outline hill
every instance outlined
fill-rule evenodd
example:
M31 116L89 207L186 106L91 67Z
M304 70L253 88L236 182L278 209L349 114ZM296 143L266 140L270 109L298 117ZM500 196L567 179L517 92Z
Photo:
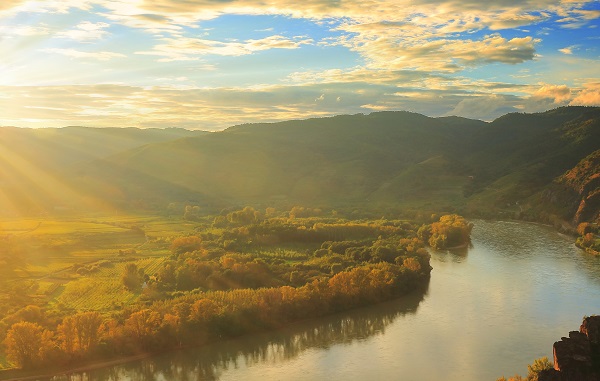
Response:
M8 213L21 212L34 213L72 207L85 199L89 199L89 195L80 194L77 189L70 187L70 181L74 173L86 163L143 145L181 138L201 135L206 132L180 129L97 128L75 127L34 129L8 127L0 127L0 213Z
M127 147L120 139L120 145L102 142L102 150L87 141L86 155L80 156L73 150L51 161L53 176L86 203L78 208L99 206L117 208L139 207L165 209L169 205L198 205L213 210L234 205L285 206L299 205L371 210L456 211L475 214L519 213L536 219L543 213L555 213L568 220L575 217L577 207L550 208L543 195L556 191L560 177L577 166L579 162L600 148L600 108L565 107L538 114L508 114L490 123L455 117L433 118L409 112L382 112L272 123L239 125L220 132L189 136L173 130L174 136L160 135L160 141L150 142L157 135L147 134L145 144ZM111 131L102 136L108 140L120 131ZM74 132L64 129L55 133L76 136ZM570 176L577 178L582 171L575 171ZM593 205L586 215L593 215Z
M454 161L462 141L486 124L478 121L457 122L453 119L437 119L406 112L389 112L267 124L243 125L230 128L222 132L160 144L151 145L113 156L108 161L98 162L86 169L93 178L105 178L128 194L139 194L141 188L164 188L165 184L171 184L179 196L187 192L188 199L202 204L206 198L223 200L224 204L239 203L290 203L338 205L371 202L397 202L396 189L412 196L416 189L433 195L439 191L419 181L420 173L410 174L423 165L429 166L441 175L447 168L458 164ZM139 180L134 191L129 190L132 178ZM403 175L408 177L395 186ZM429 194L421 193L422 198Z

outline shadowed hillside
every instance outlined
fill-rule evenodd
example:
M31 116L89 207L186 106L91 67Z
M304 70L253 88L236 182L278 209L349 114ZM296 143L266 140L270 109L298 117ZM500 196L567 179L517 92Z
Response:
M34 129L7 127L0 127L0 213L13 213L18 212L33 213L53 211L83 206L93 208L98 207L98 202L92 200L91 195L83 193L75 186L70 183L73 177L86 163L143 145L204 134L205 132L180 129L97 128L75 127Z
M95 177L111 178L111 182L127 190L131 185L129 179L136 178L151 184L173 184L179 189L187 189L191 198L200 194L238 202L254 202L283 201L306 203L332 203L399 202L398 191L412 197L415 191L421 192L420 199L439 192L431 187L432 179L422 179L418 169L424 166L442 177L448 172L458 197L462 198L461 186L468 177L461 173L461 163L456 161L466 138L487 125L483 122L448 118L437 119L406 112L387 112L368 115L343 116L278 123L236 126L219 133L148 146L113 156L109 162L97 163L89 168L89 173L96 173ZM123 168L119 176L112 176L115 168Z
M128 146L124 138L119 145L95 139L99 148L82 136L85 130L79 128L55 130L55 134L83 141L64 154L57 154L48 165L63 168L71 161L84 164L70 166L56 175L72 189L97 203L106 203L113 207L143 207L164 209L170 203L185 203L216 208L233 204L288 205L325 205L338 208L353 206L378 209L390 206L413 209L459 211L481 214L494 213L531 213L534 219L543 208L542 192L555 185L554 181L577 165L579 161L600 148L600 108L568 107L537 114L508 114L490 123L455 117L432 118L410 112L384 112L264 124L239 125L220 132L184 137L191 132L172 131L174 136L166 136L167 130L144 136L147 143L156 138L160 142ZM50 144L37 137L36 143L52 158L58 138ZM140 130L130 130L127 134L141 134ZM567 218L570 212L562 210L562 217ZM75 150L83 147L81 156ZM107 135L120 133L111 130Z

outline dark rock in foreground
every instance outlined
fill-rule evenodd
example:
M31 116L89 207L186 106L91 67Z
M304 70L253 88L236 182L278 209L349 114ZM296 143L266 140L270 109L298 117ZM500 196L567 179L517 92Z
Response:
M553 347L554 359L554 369L545 370L539 373L538 381L600 381L600 316L592 316L584 319L579 332L575 331L569 332L569 337L562 337L561 341L555 342Z

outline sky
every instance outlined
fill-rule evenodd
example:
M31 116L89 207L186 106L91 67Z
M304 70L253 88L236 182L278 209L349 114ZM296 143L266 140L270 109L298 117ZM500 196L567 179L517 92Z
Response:
M240 124L391 110L406 110L435 117L453 115L490 121L508 112L539 112L567 105L600 106L600 1L548 0L368 0L358 1L332 0L0 0L0 126L51 127L78 125L97 127L178 127L213 131Z

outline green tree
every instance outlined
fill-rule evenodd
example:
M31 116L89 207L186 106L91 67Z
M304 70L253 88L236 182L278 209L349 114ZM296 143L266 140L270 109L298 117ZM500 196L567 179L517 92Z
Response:
M140 273L140 271L135 263L127 263L125 266L122 277L123 284L128 290L133 291L139 289L141 286L143 278Z
M538 381L539 374L542 370L551 369L553 368L553 364L549 362L548 357L543 357L534 360L533 364L528 365L528 372L527 381Z

